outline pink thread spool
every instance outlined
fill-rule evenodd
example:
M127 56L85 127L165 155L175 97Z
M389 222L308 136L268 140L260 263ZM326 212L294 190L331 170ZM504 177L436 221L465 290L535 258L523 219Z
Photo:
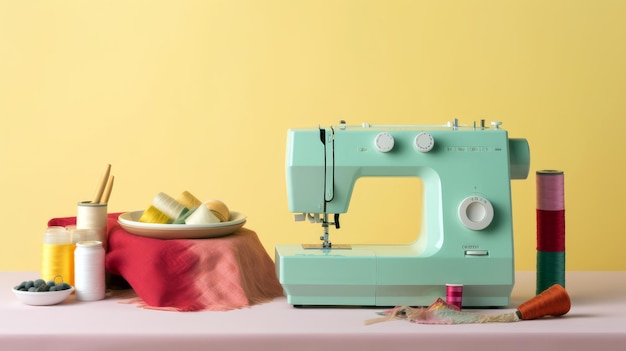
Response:
M462 308L463 285L464 284L446 284L446 303L456 306L460 309Z

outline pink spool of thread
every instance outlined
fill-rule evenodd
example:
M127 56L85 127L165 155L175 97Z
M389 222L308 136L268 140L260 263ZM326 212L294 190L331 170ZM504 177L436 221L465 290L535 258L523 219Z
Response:
M462 308L463 285L464 284L446 284L446 303L456 306L460 309Z

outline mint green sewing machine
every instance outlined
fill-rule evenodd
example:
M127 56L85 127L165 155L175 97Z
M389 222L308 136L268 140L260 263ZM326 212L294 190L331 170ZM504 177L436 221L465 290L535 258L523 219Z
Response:
M439 298L446 299L446 283L463 284L463 306L490 307L508 306L514 282L514 259L510 179L526 179L529 169L529 149L527 139L510 139L497 121L486 127L483 120L478 125L459 125L457 119L445 125L376 125L348 126L343 122L330 128L294 129L288 131L286 173L289 210L296 213L296 220L306 220L320 224L323 230L319 245L284 244L275 246L276 271L290 304L298 306L342 305L365 306L427 306ZM405 245L333 245L329 239L329 226L339 227L339 214L347 212L354 185L358 177L419 177L424 183L423 209L421 231L413 243Z

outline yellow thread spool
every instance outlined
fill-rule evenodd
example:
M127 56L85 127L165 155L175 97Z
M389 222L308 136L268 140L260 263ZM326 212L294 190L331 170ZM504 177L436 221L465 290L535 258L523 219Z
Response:
M203 203L217 217L221 222L225 222L230 220L230 212L226 204L219 200L208 200Z
M73 286L74 282L74 256L75 244L73 243L71 233L62 227L52 227L45 230L42 251L41 278L47 281L54 280L56 276L61 276L64 281Z
M169 217L155 207L151 205L143 212L141 217L139 218L139 222L149 223L166 224L171 222Z
M181 213L179 217L174 220L173 224L185 224L187 219L190 215L196 211L196 209L202 205L202 202L189 192L185 190L176 200L177 203L184 206L185 210Z
M188 191L184 191L176 200L181 204L188 209L194 209L202 205L202 202L189 192Z

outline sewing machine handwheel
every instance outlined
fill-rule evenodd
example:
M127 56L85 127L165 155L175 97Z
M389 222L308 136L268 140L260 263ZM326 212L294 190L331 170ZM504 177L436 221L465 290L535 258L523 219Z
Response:
M459 206L459 218L466 227L472 230L482 230L489 226L493 219L494 213L493 207L490 201L481 196L471 196L464 199Z

